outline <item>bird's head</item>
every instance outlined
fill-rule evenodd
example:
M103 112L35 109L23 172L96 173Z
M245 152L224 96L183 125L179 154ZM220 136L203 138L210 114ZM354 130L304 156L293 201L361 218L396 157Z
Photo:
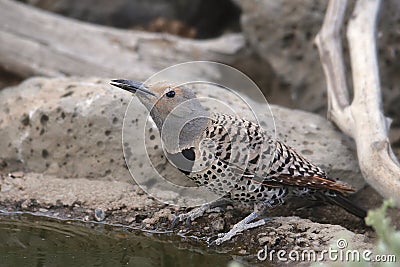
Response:
M135 94L143 105L146 107L161 133L167 135L174 135L176 139L176 131L179 130L179 135L181 139L193 139L193 135L198 134L199 130L204 128L205 120L209 117L208 113L201 104L193 90L186 85L179 85L169 82L159 82L149 85L139 82L127 80L112 80L111 85L115 86ZM163 128L168 131L162 131Z

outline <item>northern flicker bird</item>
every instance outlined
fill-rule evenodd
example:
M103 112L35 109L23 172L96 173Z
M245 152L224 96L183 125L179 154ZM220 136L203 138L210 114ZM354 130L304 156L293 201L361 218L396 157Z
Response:
M327 177L326 172L306 159L284 143L271 137L261 126L253 122L226 114L213 113L204 108L192 90L185 85L179 85L163 82L147 86L143 83L126 80L112 80L111 85L118 87L135 94L147 109L161 134L161 138L169 158L175 166L199 186L203 186L226 199L241 203L254 204L254 211L238 223L227 233L220 234L218 239L212 242L218 245L232 238L239 232L265 224L268 218L258 219L266 210L281 205L286 197L293 195L307 198L318 201L333 203L340 206L349 212L361 218L366 216L366 211L355 205L346 198L346 194L355 191L350 186ZM187 213L176 216L178 221L193 220L200 216L215 203L209 203Z

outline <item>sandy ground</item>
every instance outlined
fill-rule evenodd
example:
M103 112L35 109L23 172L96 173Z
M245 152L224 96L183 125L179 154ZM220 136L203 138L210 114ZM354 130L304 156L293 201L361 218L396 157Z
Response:
M161 203L145 193L137 185L115 181L103 181L84 179L61 179L56 177L33 173L16 172L8 173L3 170L0 180L0 209L8 211L24 211L64 219L76 219L84 221L101 221L111 224L119 224L145 230L155 230L159 232L169 234L172 238L180 237L180 242L202 247L206 247L208 238L214 239L218 233L227 231L237 222L252 210L245 207L228 205L221 210L208 213L202 217L188 224L181 223L173 227L171 222L176 214L183 213L183 209ZM248 231L219 247L211 248L217 251L225 251L249 260L253 259L259 249L265 245L272 249L287 249L312 248L319 250L326 248L340 236L345 236L354 248L372 248L375 240L375 235L372 229L368 227L359 219L334 206L305 206L301 203L289 203L270 212L273 219L261 227ZM362 203L368 208L378 206L382 198L368 187L353 196L354 201ZM393 220L399 224L399 215L393 211Z

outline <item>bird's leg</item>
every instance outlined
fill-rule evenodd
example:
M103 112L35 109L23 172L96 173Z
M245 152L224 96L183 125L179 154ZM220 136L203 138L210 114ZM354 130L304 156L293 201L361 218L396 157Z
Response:
M272 219L267 217L256 221L252 222L265 212L266 209L270 207L269 205L263 204L261 205L255 205L254 211L249 215L234 225L230 231L226 233L221 233L219 234L217 239L210 243L209 245L219 245L226 241L228 241L238 234L246 230L258 227L264 225L267 221Z
M191 220L192 221L204 215L205 212L209 210L228 203L230 202L226 199L222 198L216 200L209 203L204 204L199 207L192 210L186 213L181 214L177 216L173 219L172 225L174 226L179 222L186 220L186 224L189 224Z

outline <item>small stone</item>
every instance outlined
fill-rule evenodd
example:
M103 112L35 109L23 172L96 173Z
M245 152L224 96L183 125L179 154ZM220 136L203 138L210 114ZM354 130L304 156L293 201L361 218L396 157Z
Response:
M297 229L303 232L305 232L309 227L306 225L299 225L298 224Z
M303 245L308 244L308 239L304 237L301 237L299 238L295 241L297 245Z
M56 202L56 206L59 207L63 207L63 204L61 200L59 199L57 199Z
M269 236L265 236L260 238L259 237L258 241L260 245L264 245L266 244L271 245L275 245L279 239L279 237L277 236L273 237Z
M146 191L144 191L140 188L139 187L136 191L136 194L140 196L143 195L147 194L144 192Z
M259 238L265 237L267 234L268 233L260 233L256 236Z
M221 207L215 207L215 208L207 210L206 212L208 213L212 213L214 214L210 214L210 215L209 217L211 218L210 216L211 216L213 215L215 217L219 215L214 213L221 213L224 211Z
M24 177L24 172L20 171L16 171L16 172L9 173L8 176L11 178L20 178Z
M29 205L28 203L30 202L27 200L23 201L21 204L21 208L23 209L27 209Z
M321 246L320 242L318 241L314 241L311 243L314 247L318 247Z
M293 243L294 241L294 239L290 237L286 237L286 241L289 243Z
M270 237L267 237L265 236L260 238L259 237L258 241L260 245L264 245L264 244L268 243L268 242L270 239Z
M100 208L96 208L94 214L95 220L99 222L104 220L105 218L105 212Z
M314 123L310 123L309 126L311 128L316 129L319 127Z
M131 222L135 221L135 218L131 217L130 217L125 220L129 223L133 223Z
M242 249L238 251L239 256L240 255L243 255L247 254L247 251L244 249Z
M221 231L224 230L225 223L224 219L220 218L215 220L214 219L211 223L211 226L213 230L217 231Z
M209 229L211 228L207 226L203 228L205 231L211 230Z
M48 212L48 210L44 208L39 208L39 212L46 213L44 212Z
M82 219L85 221L89 221L90 219L88 215L87 215Z

